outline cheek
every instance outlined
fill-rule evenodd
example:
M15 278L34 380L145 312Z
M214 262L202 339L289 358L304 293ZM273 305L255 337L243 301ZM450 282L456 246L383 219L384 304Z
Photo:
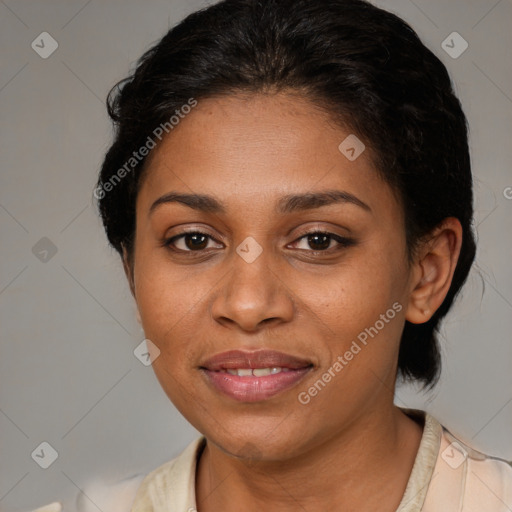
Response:
M191 275L191 267L180 267L171 264L165 248L154 247L154 242L141 237L135 252L134 275L136 300L143 320L147 320L148 327L170 327L176 319L181 318L197 299L202 287L201 282L202 278L201 274Z
M187 323L187 317L193 314L194 308L199 306L204 295L204 285L200 284L201 276L188 278L186 274L170 266L161 255L155 254L162 251L154 251L153 254L141 251L136 257L134 270L136 299L146 337L155 343L164 354L170 349L169 344L172 340L178 342L177 346L173 347L173 351L179 350L180 335L187 329L191 328Z
M179 410L186 410L187 403L198 398L191 395L192 390L189 379L192 371L194 371L193 348L201 339L200 321L204 321L204 316L198 315L204 300L204 285L196 279L189 279L181 273L172 271L167 264L157 263L148 258L143 265L139 266L139 278L136 284L136 296L145 336L157 346L160 352L152 365L156 376L166 394Z
M398 264L397 254L382 249L373 251L362 251L349 260L343 265L325 275L312 277L305 274L301 277L297 295L304 298L308 319L321 330L324 348L323 372L330 368L341 356L342 360L332 372L341 378L332 378L335 383L319 402L332 399L339 389L345 389L349 382L353 384L357 382L358 388L363 395L380 382L388 381L395 365L403 324L403 284L406 276L405 267ZM354 393L354 399L360 394Z
M212 321L207 308L212 294L223 283L220 273L193 265L180 267L169 263L164 251L148 251L144 254L142 250L139 259L135 266L135 290L145 336L159 348L160 354L153 364L153 368L161 384L173 402L179 401L181 396L188 397L187 390L181 389L181 383L187 381L196 370L197 359L200 354L211 352L216 349L212 345L211 333Z
M297 295L302 297L308 308L320 319L335 332L342 332L353 335L358 330L373 324L396 301L401 299L399 283L402 277L391 271L390 264L382 262L378 266L368 260L354 258L350 264L344 265L321 276L314 276L303 274L297 284Z

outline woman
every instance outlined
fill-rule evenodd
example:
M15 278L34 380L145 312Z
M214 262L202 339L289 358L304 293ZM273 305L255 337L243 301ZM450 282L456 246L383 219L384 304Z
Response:
M176 459L111 493L118 505L124 492L128 511L306 510L311 511L503 511L512 509L512 469L508 463L484 456L457 440L428 413L397 408L392 401L397 377L433 387L440 373L440 359L436 331L469 273L476 251L472 229L472 184L465 118L445 68L402 20L361 0L226 0L189 16L142 57L135 72L112 91L108 110L117 127L116 137L105 158L95 193L110 244L120 253L145 333L153 369L167 395L188 421L203 435Z

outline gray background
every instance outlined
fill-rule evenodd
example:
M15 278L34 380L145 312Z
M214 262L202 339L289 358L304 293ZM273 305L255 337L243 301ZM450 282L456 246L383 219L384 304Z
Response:
M2 233L0 279L1 335L0 382L0 511L26 510L61 498L67 511L74 510L74 497L94 480L110 483L137 472L147 472L179 453L198 434L176 411L161 390L151 370L134 357L133 350L144 339L119 259L108 247L92 202L92 191L99 165L112 136L103 101L111 85L126 75L136 58L183 16L207 3L197 0L107 0L0 0L0 35L2 50L0 81L1 136L0 224ZM510 0L399 0L375 2L409 21L423 40L447 65L469 119L476 195L476 221L479 243L477 262L463 295L443 329L444 368L441 382L431 394L420 394L410 387L398 389L396 400L402 406L426 408L454 432L480 449L512 460L512 343L511 198L512 129L512 70L510 52L512 45L512 5ZM60 456L46 471L36 464L30 454L43 440L51 444ZM51 34L60 46L48 59L42 59L30 46L43 30ZM442 41L455 30L470 44L461 56L454 60L441 47Z

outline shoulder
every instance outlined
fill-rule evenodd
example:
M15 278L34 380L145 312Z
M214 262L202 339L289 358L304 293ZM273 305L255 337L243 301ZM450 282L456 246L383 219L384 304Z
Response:
M437 459L427 494L425 511L447 509L459 512L509 512L512 508L512 466L511 462L484 454L474 449L467 443L455 437L443 426Z
M188 510L181 505L192 499L195 505L195 495L194 491L196 458L199 449L203 446L204 438L199 438L191 443L179 456L160 466L146 475L136 475L113 485L97 484L84 489L77 499L77 512L97 512L98 508L111 512L147 512L155 510Z
M203 436L194 441L177 457L155 469L146 475L138 474L112 484L108 484L104 482L94 482L87 484L77 497L75 506L71 510L78 512L95 512L99 510L111 512L153 512L165 510L195 510L195 473L197 458L206 444ZM61 502L54 502L31 512L66 512L67 507L63 509Z
M177 457L154 470L146 476L140 485L134 500L132 512L144 512L166 510L195 510L195 478L197 459L205 445L205 437L200 437L188 445L186 449Z
M95 482L85 486L84 491L77 496L76 503L76 512L97 512L98 509L113 512L130 512L137 491L145 476L140 474L122 480L113 484L108 485L102 482Z
M98 512L98 510L112 512L131 512L133 502L138 489L145 475L135 475L112 484L107 484L104 482L90 482L84 486L84 489L77 495L75 503L69 510L77 512ZM69 507L63 507L61 502L55 502L31 511L32 512L66 512Z

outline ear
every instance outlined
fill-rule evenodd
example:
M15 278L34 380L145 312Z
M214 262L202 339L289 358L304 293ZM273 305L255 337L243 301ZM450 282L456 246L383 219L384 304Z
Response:
M462 227L458 219L450 217L443 220L439 226L435 228L429 237L422 244L418 250L411 274L411 289L405 317L410 323L419 324L427 322L441 305L449 290L460 252L462 240Z
M136 301L135 289L134 280L133 267L132 262L129 256L125 246L123 244L122 249L122 258L124 271L129 283L131 293L134 298L136 303ZM136 305L136 318L138 323L142 324L142 322L139 310L137 304Z
M129 283L130 289L133 297L135 298L135 291L133 271L133 266L127 250L123 244L122 249L122 258L124 271Z

